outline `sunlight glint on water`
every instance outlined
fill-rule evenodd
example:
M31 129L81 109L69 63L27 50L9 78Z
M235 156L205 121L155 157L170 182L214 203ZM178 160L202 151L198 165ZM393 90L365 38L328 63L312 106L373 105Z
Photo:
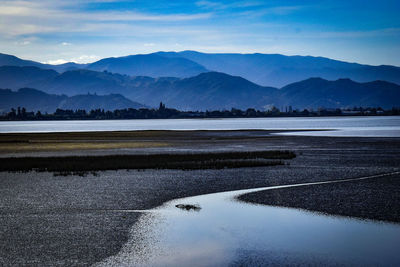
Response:
M400 236L400 225L349 218L330 216L294 209L248 204L233 199L240 194L257 191L261 189L250 189L189 197L168 202L154 211L144 215L133 229L129 240L119 254L102 262L103 266L125 264L164 266L208 266L238 264L243 260L257 264L304 264L331 265L342 264L399 266L400 262L398 247ZM183 203L200 205L202 209L198 212L190 212L178 209L174 205Z
M300 135L347 136L365 136L388 137L400 137L400 116L383 116L381 117L318 117L296 118L248 118L226 119L159 119L137 120L107 120L63 121L12 121L0 122L0 133L13 132L69 132L92 131L126 131L149 130L229 130L252 129L279 130L324 129L331 129L336 131L322 131L295 133Z

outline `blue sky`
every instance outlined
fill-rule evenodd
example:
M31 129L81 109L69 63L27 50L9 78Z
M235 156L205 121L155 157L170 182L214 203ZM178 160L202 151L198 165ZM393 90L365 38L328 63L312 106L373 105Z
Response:
M105 57L162 51L171 51L194 50L206 52L277 53L288 55L305 55L322 56L341 60L375 65L388 64L400 66L400 1L371 0L367 1L354 0L350 1L335 0L281 1L276 0L262 1L255 0L243 1L232 1L200 0L196 1L170 0L147 1L141 0L126 1L110 0L70 0L66 1L48 0L18 0L6 1L0 0L0 52L11 54L28 59L51 63L62 63L67 61L90 62Z

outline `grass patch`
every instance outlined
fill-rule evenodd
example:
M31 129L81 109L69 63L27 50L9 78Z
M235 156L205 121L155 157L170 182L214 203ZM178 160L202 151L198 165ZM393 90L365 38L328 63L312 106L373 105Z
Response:
M138 155L118 155L96 156L78 156L56 157L13 157L1 159L0 171L23 172L32 170L41 172L43 171L56 172L62 175L63 173L67 175L71 173L89 172L107 170L130 169L180 169L184 170L207 169L216 169L281 165L285 163L283 160L291 159L296 156L294 152L288 151L254 151L252 152L232 152L185 154L160 154Z
M52 151L60 151L83 150L108 149L135 148L160 147L166 146L169 144L162 142L78 142L71 142L57 141L59 142L51 141L32 141L30 142L0 143L0 152L6 153L15 152L29 152Z

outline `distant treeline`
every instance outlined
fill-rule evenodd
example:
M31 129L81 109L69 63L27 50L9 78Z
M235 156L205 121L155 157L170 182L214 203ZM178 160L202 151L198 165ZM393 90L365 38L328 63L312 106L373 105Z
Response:
M246 118L269 117L285 117L320 116L364 116L387 115L400 115L400 108L393 108L389 110L385 110L381 108L365 108L357 107L350 109L325 109L321 108L317 110L294 110L290 107L282 111L275 107L269 110L265 111L256 110L252 108L246 110L242 110L233 108L231 110L199 111L181 111L165 107L165 104L161 103L158 109L149 109L145 108L137 109L130 108L126 109L119 109L112 111L106 111L103 109L96 109L88 111L84 110L68 110L58 109L52 114L38 112L31 112L22 107L15 109L11 109L11 111L0 116L0 120L81 120L100 120L123 119L167 119L190 118Z

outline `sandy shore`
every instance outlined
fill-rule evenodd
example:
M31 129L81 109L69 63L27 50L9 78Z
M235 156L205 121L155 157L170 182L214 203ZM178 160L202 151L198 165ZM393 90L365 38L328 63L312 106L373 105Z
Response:
M70 150L66 151L54 150L11 152L2 152L1 157L17 156L82 155L126 154L132 154L170 152L184 153L190 151L241 151L264 150L294 150L298 156L291 160L289 165L233 169L184 171L180 170L110 171L99 172L97 176L55 176L51 173L43 172L16 173L0 172L0 265L52 265L89 265L116 253L125 242L129 231L139 217L141 213L120 213L110 210L127 209L146 209L158 206L164 202L176 198L214 192L275 185L360 177L399 170L400 138L351 138L272 136L266 131L228 131L205 132L192 132L145 133L112 137L134 142L145 141L167 143L167 146L146 148ZM390 190L398 190L396 176L386 181L382 180L385 195L394 194ZM382 186L380 179L373 186L364 184L362 186L369 189ZM262 195L257 197L257 202L264 203L269 197ZM362 195L377 193L366 189ZM355 184L348 189L355 190L360 187ZM106 138L99 133L96 139ZM366 206L371 206L374 202L370 201ZM56 141L64 140L57 136ZM388 219L383 216L377 219Z

